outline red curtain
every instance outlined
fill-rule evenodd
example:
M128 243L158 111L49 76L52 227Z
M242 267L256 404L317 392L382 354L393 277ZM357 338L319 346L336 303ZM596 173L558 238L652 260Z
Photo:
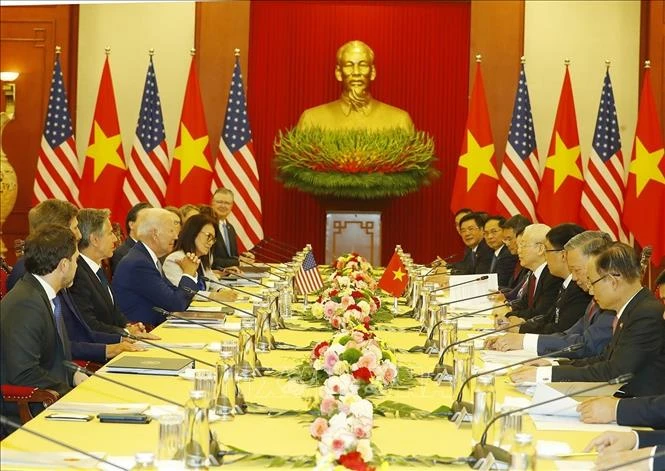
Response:
M382 263L386 263L398 243L419 262L430 261L434 256L461 253L462 245L457 235L449 208L452 186L467 112L469 72L470 3L466 2L323 2L257 1L251 3L250 24L250 49L247 88L249 112L260 176L264 231L267 235L297 247L312 243L318 261L323 262L325 247L325 209L382 209ZM372 95L378 99L408 111L418 129L426 131L434 137L441 177L433 184L405 197L369 202L319 198L293 190L286 190L275 178L272 146L277 132L294 126L303 110L338 98L341 89L334 77L335 53L340 45L352 39L362 40L374 48L377 76L372 85Z

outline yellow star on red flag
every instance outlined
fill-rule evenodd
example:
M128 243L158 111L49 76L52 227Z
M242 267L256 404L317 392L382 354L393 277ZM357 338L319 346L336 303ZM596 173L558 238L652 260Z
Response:
M468 192L471 189L482 173L497 180L498 178L497 172L491 160L494 153L494 145L490 144L485 146L480 146L470 130L467 130L467 152L459 157L459 165L467 169L466 188Z
M95 182L108 164L124 170L126 168L122 158L118 152L121 142L121 137L119 133L113 136L106 136L100 125L95 120L94 125L94 142L88 147L86 155L94 160L94 166L93 179Z
M205 149L208 144L209 138L207 134L199 138L194 139L187 128L184 123L181 123L181 144L175 150L174 158L181 161L180 166L180 183L182 183L194 167L198 167L204 170L212 171L210 164L205 155Z
M657 149L653 152L649 152L643 144L639 137L636 137L635 148L635 159L630 162L629 172L635 176L636 195L638 198L650 180L665 184L665 178L659 167L659 165L664 153L664 148Z
M401 266L399 266L397 271L393 271L394 278L392 279L402 281L404 276L406 275L406 273L401 271Z
M569 148L565 144L557 131L555 137L555 151L553 155L549 156L546 162L546 168L550 168L553 172L554 183L553 184L553 191L556 192L568 176L582 181L583 179L581 171L577 164L577 160L580 154L579 145Z

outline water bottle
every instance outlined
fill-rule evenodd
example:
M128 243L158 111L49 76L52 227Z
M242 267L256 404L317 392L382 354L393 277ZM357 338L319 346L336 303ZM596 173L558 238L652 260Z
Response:
M293 297L292 284L289 275L291 271L289 270L287 273L287 279L283 286L281 287L279 299L279 305L280 317L285 320L291 318L292 314L292 306L291 308Z
M215 408L215 412L223 420L233 420L235 412L236 400L236 389L237 387L235 379L236 357L238 347L235 341L223 341L220 347L220 358L216 366L217 374L217 378Z
M534 447L531 435L526 433L518 433L515 437L515 441L511 451L511 462L509 470L512 471L533 471L536 469L535 458L535 447Z
M237 368L238 377L240 381L252 381L257 364L255 345L256 337L255 333L256 327L256 318L241 318L241 330L238 335Z
M495 410L495 380L493 375L488 374L480 376L476 379L476 383L474 391L474 406L472 422L472 439L474 444L480 442L483 433L488 423L492 420ZM487 442L492 443L493 439L492 428L487 431Z
M272 336L271 331L269 312L268 306L261 304L255 313L257 314L256 321L256 352L268 353L270 350Z
M192 390L190 393L190 398L186 405L187 434L185 440L185 466L189 469L202 469L207 467L210 448L210 431L208 417L208 410L209 400L208 395L205 391L197 390Z
M471 345L467 343L463 343L454 347L455 352L454 356L453 365L452 394L452 399L456 400L462 385L468 379L471 374L472 356Z
M135 465L130 469L135 470L156 470L158 469L155 463L155 458L153 453L144 452L140 452L135 454Z

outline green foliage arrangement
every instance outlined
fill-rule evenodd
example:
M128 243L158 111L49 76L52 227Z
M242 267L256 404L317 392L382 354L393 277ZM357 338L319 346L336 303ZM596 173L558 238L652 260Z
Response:
M277 172L277 178L288 188L294 188L317 195L367 199L400 196L416 190L439 176L439 172L433 165L436 160L433 138L423 131L411 132L397 128L375 131L358 129L334 130L313 127L302 129L293 128L284 133L280 131L274 143L274 162Z

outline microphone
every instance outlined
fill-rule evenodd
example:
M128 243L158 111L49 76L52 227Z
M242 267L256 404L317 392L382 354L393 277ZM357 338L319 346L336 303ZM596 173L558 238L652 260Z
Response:
M477 278L470 280L443 287L441 287L431 291L430 293L432 293L446 289L447 289L479 281L487 280L489 277L489 275L484 275Z
M287 249L277 244L271 243L268 239L264 239L254 246L254 248L260 247L266 250L268 245L273 247L272 251L277 254L281 256L290 256L291 253L299 250L295 248L293 250Z
M122 337L128 338L137 341L143 342L147 344L169 352L193 361L192 368L196 368L196 363L197 361L203 364L211 367L216 369L216 365L196 358L186 354L182 353L170 348L148 340L146 339L140 338L126 332L122 332L124 333L118 334Z
M208 300L233 309L239 311L252 317L257 317L253 313L243 309L234 306L230 304L210 297L202 294L199 292L192 289L186 286L183 286L180 288L189 293L193 293L204 298ZM168 314L173 315L173 312ZM155 310L155 308L152 309Z
M286 243L282 241L280 241L271 237L269 237L263 240L267 240L266 241L275 245L281 246L292 251L296 251L300 250L298 248Z
M483 375L492 373L530 362L539 358L551 357L563 353L568 353L580 350L584 347L584 343L578 343L559 350L536 356L535 357L523 360L507 365L503 365L497 368L491 370L485 371L470 375L462 384L460 390L456 399L451 406L452 411L455 413L459 413L464 408L466 408L467 412L472 413L474 408L473 404L462 401L464 389L465 386L473 379ZM455 420L456 414L450 416L451 421Z
M139 393L176 406L181 408L185 408L185 405L166 398L153 393L110 378L106 375L99 374L98 372L93 372L70 361L65 360L63 363L65 367L75 372L78 371L90 376L92 376ZM212 433L210 435L210 448L212 456L210 458L216 462L219 445L216 440L216 436ZM242 398L241 409L244 405L243 413L247 406ZM242 394L237 387L236 394L242 397ZM216 453L212 451L216 449Z
M503 292L502 290L498 290L493 292L489 292L485 294L479 295L474 296L460 299L446 302L447 303L442 303L439 305L448 305L456 303L470 300L489 296L493 295L502 294ZM469 281L469 282L474 281L479 281L477 280L482 279L482 277L480 277L480 278ZM461 284L469 283L465 282ZM484 276L488 277L487 275Z
M614 465L610 467L602 467L596 468L600 471L610 471L626 467L627 465L631 465L639 462L653 459L655 464L655 458L665 457L665 450L661 450L663 451L658 451L652 455L647 456L635 459Z
M235 277L249 281L252 283L257 284L263 287L268 289L272 289L273 288L261 282L248 277L243 276L239 274L234 274L229 278ZM206 296L200 295L201 296L205 297Z
M464 343L496 333L516 327L513 325L508 325L503 327L488 331L481 334L464 339L450 344L440 353L438 361L433 372L433 379L436 379L437 376L442 373L450 373L452 369L449 365L443 365L445 353L455 346ZM545 314L535 316L526 322L534 322L539 321L545 318Z
M254 263L246 261L243 261L243 265L244 264L257 268L265 268L258 265ZM286 271L285 269L279 267L273 266L267 267L269 268L273 268L283 273L287 272ZM279 277L283 279L284 278L274 273L270 273L268 269L265 273Z
M231 285L227 285L215 279L213 279L209 277L201 275L199 275L204 281L222 286L242 293L246 295L255 297L260 298L262 298L262 296L254 293L249 292L233 286Z
M180 407L184 407L184 405L182 404L153 393L116 380L111 378L107 375L103 375L97 372L93 372L70 361L66 360L63 363L65 367L75 372L82 372L89 376L93 376L114 384L151 397L163 402L165 402Z
M513 305L515 301L510 301L503 304L486 308L472 312L466 313L440 320L433 325L428 335L425 345L429 345L431 343L434 333L435 329L446 319L451 320L455 320L461 318L468 317L473 315L507 306ZM420 351L420 347L414 347L414 349L410 349L410 352ZM423 347L423 351L424 349L427 347Z
M129 471L129 470L112 462L94 455L81 449L41 433L31 429L26 428L3 415L0 415L0 423L6 426L14 428L14 429L23 431L65 448L93 459L98 462L103 463L117 469L125 471Z
M292 254L285 255L284 253L277 252L266 247L262 245L256 246L252 249L254 252L261 252L259 255L263 258L272 261L279 263L283 263L281 259L286 258L291 258ZM268 257L262 252L267 252L267 253L272 255L272 257ZM278 256L280 258L274 258Z
M152 310L166 317L173 317L180 320L202 327L207 328L216 332L221 333L238 339L238 336L224 330L216 328L212 326L207 323L195 321L182 316L180 316L171 312L155 306Z
M429 276L434 269L439 267L447 261L452 259L456 257L458 255L456 254L452 254L445 257L436 259L432 262L431 266L432 268L423 276Z
M473 447L471 456L479 460L485 458L490 452L499 461L510 463L510 453L499 447L486 444L488 431L494 422L503 417L547 404L566 398L599 389L607 385L612 385L624 383L633 378L633 373L627 373L605 382L600 383L588 388L572 392L561 396L496 415L489 421L482 434L480 442Z

